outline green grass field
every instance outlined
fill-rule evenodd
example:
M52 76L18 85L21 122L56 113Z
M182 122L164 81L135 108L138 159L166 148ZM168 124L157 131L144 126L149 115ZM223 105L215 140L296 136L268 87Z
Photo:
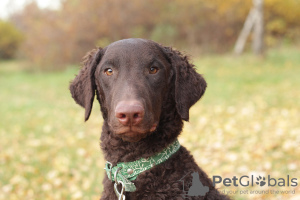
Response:
M193 58L199 73L203 74L209 84L204 96L190 111L190 122L185 124L185 128L179 139L182 145L186 146L193 154L197 162L210 176L219 175L225 178L240 177L244 175L266 176L270 175L275 178L286 178L287 175L300 180L300 47L293 47L269 51L264 59L248 55L236 57L230 55L218 56L206 56ZM0 200L28 199L99 199L102 188L102 179L104 175L104 159L99 147L102 119L98 104L94 104L92 115L89 121L84 124L84 110L74 103L68 90L69 83L77 72L79 67L74 67L62 72L42 73L35 73L24 71L22 62L16 61L2 62L0 64L0 171ZM300 199L300 186L294 187L260 187L255 185L251 187L227 187L217 184L221 191L232 192L238 191L236 195L231 195L235 199ZM238 194L244 190L253 191L270 189L295 192L295 194L263 194Z

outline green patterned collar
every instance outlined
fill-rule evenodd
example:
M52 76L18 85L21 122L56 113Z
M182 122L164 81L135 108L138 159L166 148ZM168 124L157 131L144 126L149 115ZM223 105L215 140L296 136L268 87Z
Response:
M121 162L114 166L109 162L107 160L105 167L106 172L108 177L112 182L115 181L115 176L114 176L116 172L116 177L118 181L122 181L125 186L125 191L130 192L134 192L136 189L135 185L130 181L132 181L136 179L139 174L157 165L162 163L172 156L173 154L179 150L180 146L179 141L176 139L173 143L160 152L148 158L142 158L138 160L131 162Z

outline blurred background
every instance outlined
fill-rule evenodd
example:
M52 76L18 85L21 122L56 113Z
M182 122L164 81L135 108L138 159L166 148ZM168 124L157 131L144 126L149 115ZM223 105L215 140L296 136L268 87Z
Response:
M84 124L84 110L74 103L68 90L68 85L80 68L80 61L87 51L99 46L104 47L117 40L133 37L147 38L167 46L172 46L190 56L199 73L203 74L209 86L204 96L190 111L191 118L178 140L191 151L197 162L210 176L217 175L230 178L243 175L268 176L286 179L287 175L300 179L300 100L300 0L208 0L131 0L96 0L0 0L0 147L0 199L99 199L102 189L103 168L105 162L99 147L102 119L99 106L95 103L90 120ZM220 185L220 191L239 191L231 196L235 199L300 199L300 187L260 187L256 185L252 187L225 187ZM238 194L244 189L258 191L272 189L282 191L277 194Z

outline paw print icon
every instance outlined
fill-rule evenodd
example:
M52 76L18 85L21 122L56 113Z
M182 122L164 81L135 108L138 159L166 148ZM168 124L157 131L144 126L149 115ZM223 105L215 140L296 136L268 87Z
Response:
M257 180L256 184L260 186L264 186L266 184L265 179L265 177L262 177L260 176L256 178Z

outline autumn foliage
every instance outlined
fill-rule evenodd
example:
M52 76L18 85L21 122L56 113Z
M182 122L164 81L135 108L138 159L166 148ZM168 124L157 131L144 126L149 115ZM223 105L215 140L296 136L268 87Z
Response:
M15 56L15 54L23 39L22 33L12 24L8 22L5 22L0 20L0 59L9 59Z
M161 43L179 48L197 49L203 52L223 52L231 50L243 25L245 19L252 5L252 0L212 0L208 1L202 0L168 0L164 1L156 0L134 0L130 1L120 0L87 0L83 1L75 0L62 1L60 10L41 10L33 3L29 4L20 12L13 15L10 20L23 31L26 39L21 48L21 54L41 68L48 69L59 69L69 63L78 63L86 51L96 46L104 46L116 40L132 37L139 37L151 39ZM295 42L300 35L300 1L292 0L265 0L264 10L265 24L265 41L267 46L275 46L284 42Z

